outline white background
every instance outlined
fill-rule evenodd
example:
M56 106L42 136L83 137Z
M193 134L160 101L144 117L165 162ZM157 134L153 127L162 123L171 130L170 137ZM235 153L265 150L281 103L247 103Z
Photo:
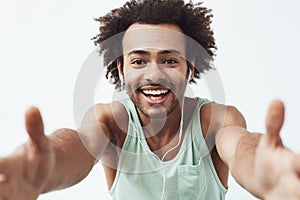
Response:
M125 1L109 1L91 0L87 1L29 0L0 0L0 111L0 156L5 156L12 152L17 146L26 141L27 137L24 127L24 112L28 106L35 105L39 107L43 115L47 135L61 127L74 128L75 124L73 118L73 90L77 75L83 63L94 47L90 38L98 33L98 25L92 18L103 15L113 8L122 5ZM293 0L282 1L276 0L254 1L225 0L227 1L208 1L204 3L214 10L213 28L215 32L218 49L215 64L222 78L227 104L235 105L245 116L250 131L264 132L264 118L269 102L276 97L282 99L286 105L286 122L282 132L284 142L287 146L295 151L299 151L298 113L300 109L299 78L298 48L300 44L300 33L299 18L300 2ZM98 164L83 182L71 188L62 191L41 195L40 200L81 199L109 199L106 189L106 184L101 166ZM241 199L246 200L255 199L242 189L230 179L229 191L226 199Z

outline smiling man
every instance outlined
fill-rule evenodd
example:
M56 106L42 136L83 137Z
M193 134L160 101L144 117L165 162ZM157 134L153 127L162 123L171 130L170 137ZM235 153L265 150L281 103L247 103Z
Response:
M107 67L107 76L115 84L117 89L126 91L128 97L106 104L95 104L86 114L79 130L60 129L48 137L44 135L42 118L37 108L30 108L26 114L26 128L30 138L28 142L20 147L14 154L0 159L0 199L27 200L36 199L39 194L72 186L85 178L97 160L102 159L110 195L116 200L139 199L225 199L229 171L238 183L256 197L264 199L300 199L299 185L300 165L299 156L288 150L282 145L279 133L284 118L284 107L281 101L274 101L270 106L266 122L266 134L253 133L247 132L245 119L235 107L220 104L198 97L185 97L186 88L206 70L212 69L210 62L216 48L210 25L211 19L210 11L199 4L195 5L179 0L131 0L122 7L114 10L105 16L97 19L101 24L99 35L94 38L95 44L100 45L100 53L104 54L104 60ZM119 33L118 41L109 39Z

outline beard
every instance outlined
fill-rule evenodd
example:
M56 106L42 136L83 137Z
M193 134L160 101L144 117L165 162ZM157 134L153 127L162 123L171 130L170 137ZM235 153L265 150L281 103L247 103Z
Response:
M184 80L180 81L177 85L171 82L170 82L164 80L154 83L148 81L144 81L133 85L128 84L126 87L128 94L130 98L134 104L137 110L141 113L146 117L150 119L164 119L178 108L178 107L181 108L181 104L184 97L185 89L187 84L186 80ZM144 99L144 95L141 90L142 86L147 86L160 87L167 88L169 91L166 98L167 98L165 102L161 104L153 104L151 105L147 103Z

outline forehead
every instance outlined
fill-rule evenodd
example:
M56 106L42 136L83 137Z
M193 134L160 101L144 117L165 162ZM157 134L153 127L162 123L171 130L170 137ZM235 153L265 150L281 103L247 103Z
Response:
M178 26L171 24L161 24L157 25L143 24L133 24L126 31L122 41L123 51L124 54L128 54L130 52L138 50L145 50L149 49L162 50L175 50L179 52L183 55L185 54L185 37L181 30Z

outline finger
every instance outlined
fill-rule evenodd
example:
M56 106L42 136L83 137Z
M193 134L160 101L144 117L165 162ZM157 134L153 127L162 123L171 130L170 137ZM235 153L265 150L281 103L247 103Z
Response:
M5 198L2 198L8 193L8 189L7 185L9 184L8 181L7 170L9 170L8 166L9 160L10 159L5 158L1 158L0 161L0 200Z
M26 129L30 137L34 142L38 143L38 142L44 135L44 127L41 115L39 110L35 107L31 107L26 111L25 120Z
M292 167L294 171L298 176L299 178L300 176L300 154L298 154L295 156L294 157L292 161Z
M12 192L16 192L12 190L10 183L6 180L4 181L0 181L0 200L8 199L6 197L10 196L14 193Z
M279 134L280 134L280 130L283 124L284 120L284 105L282 101L278 100L273 100L270 105L267 113L266 120L266 136L269 144L277 146L277 145L281 145L281 140Z
M0 181L3 180L4 176L5 177L4 175L10 172L11 161L10 157L4 157L0 158Z
M7 176L5 174L1 174L0 172L0 183L6 182L7 180Z

